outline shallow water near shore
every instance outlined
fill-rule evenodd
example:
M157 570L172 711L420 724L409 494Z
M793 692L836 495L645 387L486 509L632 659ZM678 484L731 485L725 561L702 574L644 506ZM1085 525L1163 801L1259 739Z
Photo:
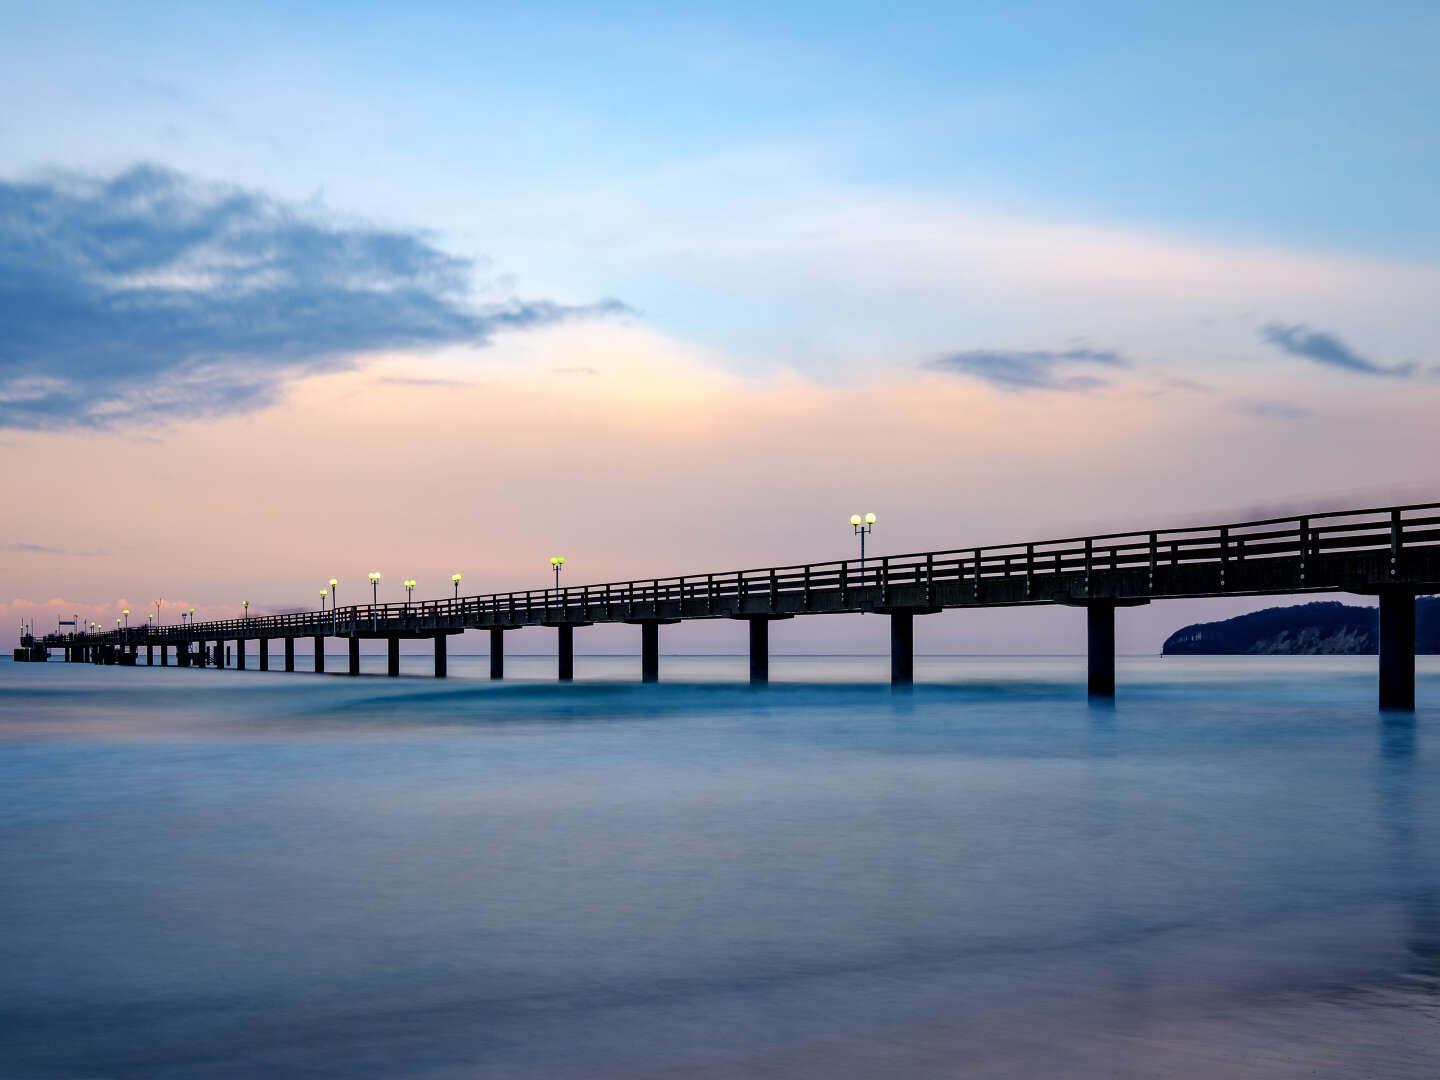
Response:
M5 1077L743 1077L1440 1076L1440 658L1420 657L1415 714L1377 712L1374 657L1124 658L1114 706L1086 702L1083 657L917 657L915 690L892 693L886 657L774 657L769 688L744 686L745 657L662 657L662 684L638 685L638 657L580 657L574 685L554 683L554 657L508 657L505 683L488 682L486 657L451 656L449 680L428 679L428 657L404 657L403 677L349 676L0 663L0 1069Z

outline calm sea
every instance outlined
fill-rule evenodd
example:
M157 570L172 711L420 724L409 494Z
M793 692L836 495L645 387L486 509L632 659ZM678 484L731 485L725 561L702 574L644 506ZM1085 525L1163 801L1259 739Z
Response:
M1122 659L1114 707L1087 704L1082 658L918 658L915 691L891 693L885 657L775 657L770 688L750 690L743 657L662 657L662 684L639 686L637 657L578 657L575 685L553 683L554 658L509 657L506 683L488 683L485 658L452 657L449 681L425 679L426 657L406 658L406 678L0 664L0 1076L45 1078L418 1077L1434 1077L1440 1074L1440 663L1423 657L1414 718L1377 714L1374 658Z

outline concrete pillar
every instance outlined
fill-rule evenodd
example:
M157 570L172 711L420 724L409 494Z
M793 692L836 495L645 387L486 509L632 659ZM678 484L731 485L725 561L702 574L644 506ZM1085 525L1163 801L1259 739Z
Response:
M909 611L892 611L890 615L891 623L891 677L893 686L908 686L914 683L914 652L913 641L914 613Z
M295 671L295 638L290 636L284 637L284 671L292 673Z
M1115 603L1096 601L1087 604L1088 674L1088 693L1090 697L1111 698L1115 697Z
M242 638L236 640L236 670L245 670L246 666L246 640Z
M658 652L658 622L646 621L641 624L642 638L642 683L653 683L658 682L659 669Z
M258 655L259 653L258 666L260 671L269 671L269 638L260 638L258 642Z
M217 640L214 647L214 667L223 669L226 665L226 654L227 648L225 642Z
M392 635L387 638L387 675L396 678L399 674L400 641L397 636Z
M1415 662L1415 595L1407 591L1386 589L1379 594L1379 706L1383 709L1413 710L1414 706Z
M762 618L749 619L749 677L751 685L760 685L767 684L769 680L769 620Z
M325 666L325 639L323 635L316 635L314 638L314 655L313 670L317 673L324 673L326 669Z
M434 677L439 678L444 678L448 676L447 653L447 641L448 635L442 634L437 634L434 641Z
M353 635L348 639L349 649L349 669L348 674L352 676L358 676L360 673L360 639Z
M492 627L490 631L490 678L493 680L504 679L504 630Z
M154 648L153 644L147 642L146 646L147 666L154 666Z
M558 680L563 681L573 681L574 660L573 647L573 633L574 627L570 625L561 625L557 627L558 633Z
M161 666L168 666L168 660L169 646L163 643L159 646L160 652L160 662Z

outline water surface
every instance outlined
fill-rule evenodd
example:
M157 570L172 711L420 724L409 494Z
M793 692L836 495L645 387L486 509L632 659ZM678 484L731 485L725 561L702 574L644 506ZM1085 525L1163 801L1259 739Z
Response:
M553 683L553 658L507 657L507 682L489 684L485 658L451 657L451 680L424 679L428 658L405 658L405 678L0 663L0 1075L23 1077L493 1077L1440 1076L1440 665L1423 657L1414 718L1375 711L1375 658L1150 658L1121 660L1115 706L1087 704L1082 658L918 658L914 693L890 692L885 657L775 657L769 689L744 686L744 657L662 657L662 684L639 686L637 657L578 657L575 685Z

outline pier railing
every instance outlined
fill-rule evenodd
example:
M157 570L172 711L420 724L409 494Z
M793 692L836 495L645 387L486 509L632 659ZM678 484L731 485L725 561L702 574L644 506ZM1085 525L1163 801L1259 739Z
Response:
M478 627L638 620L663 617L694 618L812 612L1083 601L1099 594L1118 599L1316 591L1434 580L1440 563L1440 502L1193 527L1113 533L1030 542L663 577L392 604L369 604L235 620L47 637L46 642L156 642L260 637L405 635Z

